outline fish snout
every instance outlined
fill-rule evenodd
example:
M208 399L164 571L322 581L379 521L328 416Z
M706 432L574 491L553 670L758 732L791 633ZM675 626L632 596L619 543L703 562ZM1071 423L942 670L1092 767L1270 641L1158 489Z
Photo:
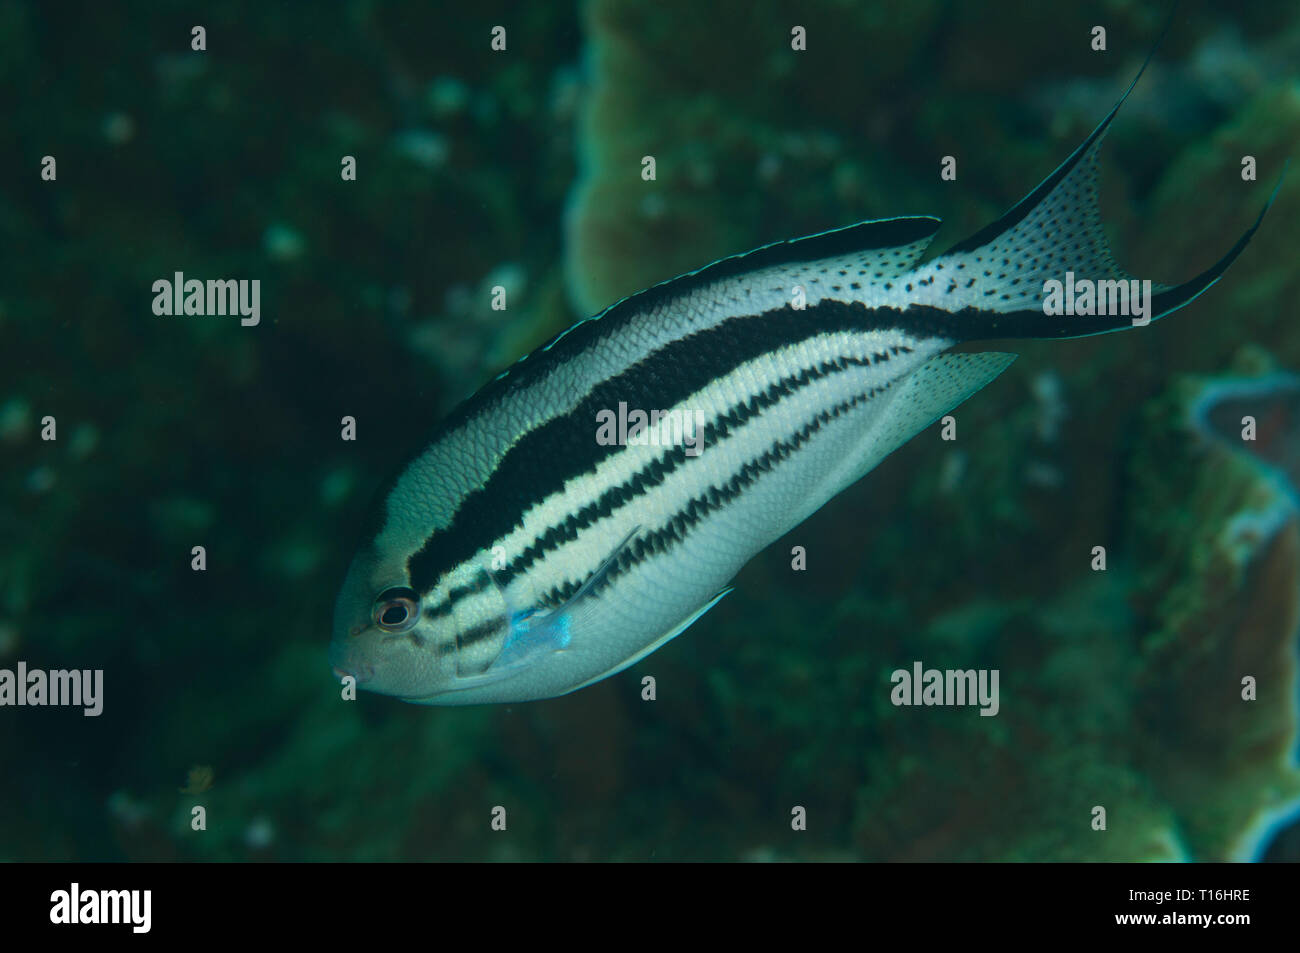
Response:
M333 675L340 680L350 677L359 685L369 681L374 677L374 667L364 663L355 658L345 647L331 651L330 663Z
M341 681L345 678L350 677L354 679L357 684L362 684L373 678L374 673L373 668L368 666L362 667L345 667L336 665L332 667L332 671L335 677Z

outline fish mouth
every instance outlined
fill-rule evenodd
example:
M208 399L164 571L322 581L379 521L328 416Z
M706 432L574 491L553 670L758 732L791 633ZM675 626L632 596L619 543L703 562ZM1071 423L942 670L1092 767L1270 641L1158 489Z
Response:
M360 662L350 657L346 648L341 647L330 652L330 663L333 675L341 681L347 678L352 678L358 684L363 684L372 680L375 674L374 667Z
M352 677L359 684L365 683L373 678L374 672L373 668L367 666L364 671L351 668L345 668L337 665L332 667L332 672L335 677L341 681L346 678Z

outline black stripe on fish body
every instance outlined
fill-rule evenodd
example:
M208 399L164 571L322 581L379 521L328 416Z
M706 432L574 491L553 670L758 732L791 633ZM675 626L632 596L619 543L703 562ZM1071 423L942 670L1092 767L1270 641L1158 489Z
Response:
M640 532L617 558L602 580L592 586L591 595L596 595L620 577L651 557L667 554L688 536L699 522L712 513L738 501L757 480L793 455L828 423L889 389L894 382L887 382L879 387L840 402L818 413L789 437L775 442L759 456L746 462L719 485L713 483L706 492L696 495L658 528ZM587 583L585 579L554 587L541 597L538 604L546 609L562 605Z
M456 650L464 650L499 633L507 624L507 620L503 616L498 618L489 620L457 633L455 637Z
M683 446L673 446L644 466L627 479L602 491L599 496L540 533L495 576L502 586L508 585L517 575L526 571L538 560L556 550L563 544L577 539L581 531L632 503L651 489L662 484L674 471L691 459ZM714 417L702 430L702 445L714 445L728 437L734 428L759 415L810 384L854 367L869 367L879 361L848 355L804 368L797 374L784 377L761 392L731 406ZM894 354L911 352L906 346L892 346Z
M484 674L497 658L510 633L508 620L503 616L457 633L454 640L457 671L461 678Z
M447 529L432 534L408 562L410 584L419 592L429 591L446 572L469 559L485 545L519 527L527 510L563 489L567 481L594 472L600 462L623 448L601 445L595 439L597 413L620 405L647 410L674 408L706 386L761 355L832 333L896 331L900 338L944 337L951 332L951 316L937 308L911 308L906 312L826 299L801 311L790 306L756 315L735 316L695 333L674 340L620 374L598 384L570 411L523 435L506 453L488 480L465 497Z
M423 614L425 618L434 619L450 615L456 603L463 597L479 593L485 590L493 583L485 571L472 583L452 588L441 601L424 607ZM416 588L417 592L424 593L428 591Z

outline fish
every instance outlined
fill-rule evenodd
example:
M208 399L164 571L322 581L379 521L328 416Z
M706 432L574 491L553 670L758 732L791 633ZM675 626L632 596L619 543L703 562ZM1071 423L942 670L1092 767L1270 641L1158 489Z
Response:
M999 376L1016 357L1009 352L969 350L976 341L1082 337L1146 324L1114 308L1048 307L1049 288L1134 280L1117 266L1103 233L1097 198L1098 155L1106 131L1146 68L1145 62L1120 99L1088 137L1043 181L998 219L936 257L924 258L941 221L929 215L879 219L762 246L650 287L567 329L490 381L437 426L424 449L395 476L337 594L329 661L335 676L366 690L428 705L502 704L557 697L611 677L666 645L719 603L744 565L907 442ZM1149 284L1145 315L1154 321L1187 305L1214 285L1248 245L1276 196L1277 186L1252 225L1212 266L1179 285Z

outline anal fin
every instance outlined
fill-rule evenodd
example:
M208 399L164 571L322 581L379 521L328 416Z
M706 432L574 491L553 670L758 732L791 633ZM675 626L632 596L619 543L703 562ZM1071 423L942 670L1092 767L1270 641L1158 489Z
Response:
M988 384L1014 361L1018 355L1002 352L945 353L931 359L897 385L897 390L859 443L857 451L846 456L844 467L830 480L836 492L865 475L890 453Z

